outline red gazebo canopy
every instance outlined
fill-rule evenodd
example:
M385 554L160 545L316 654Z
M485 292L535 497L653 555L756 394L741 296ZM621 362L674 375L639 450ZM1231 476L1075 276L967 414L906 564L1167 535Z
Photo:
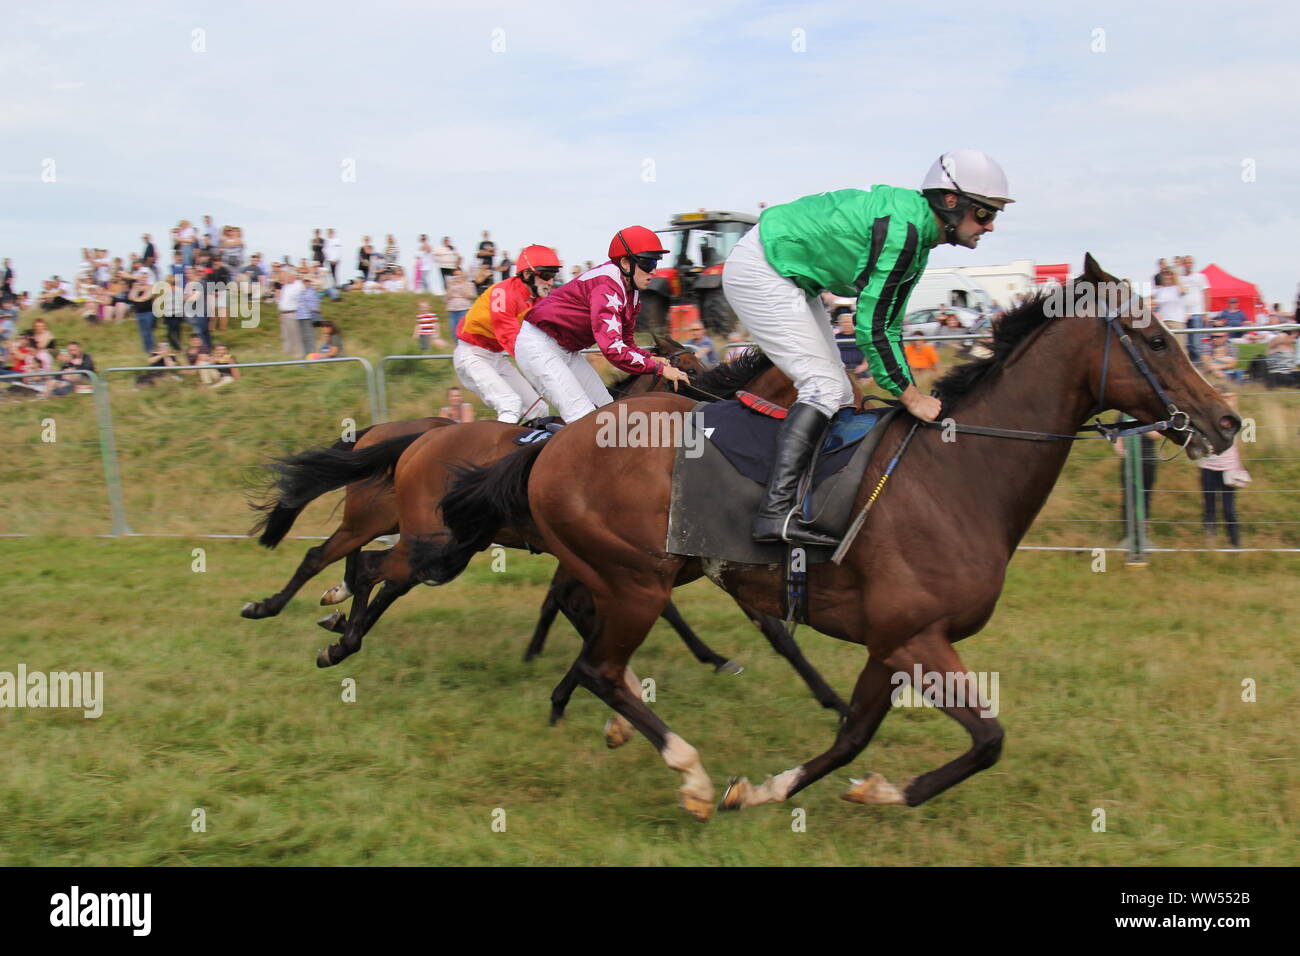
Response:
M1234 277L1215 264L1210 264L1202 270L1209 283L1207 294L1207 309L1213 313L1229 308L1228 300L1234 297L1238 299L1238 307L1253 321L1257 311L1257 307L1262 300L1256 285Z
M1041 285L1053 280L1063 285L1067 283L1070 271L1068 262L1060 264L1035 264L1035 285Z

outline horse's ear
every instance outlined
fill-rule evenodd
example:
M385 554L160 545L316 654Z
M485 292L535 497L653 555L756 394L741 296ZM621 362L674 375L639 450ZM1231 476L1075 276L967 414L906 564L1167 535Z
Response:
M1095 260L1090 253L1085 253L1084 266L1082 276L1085 280L1093 283L1108 282L1114 282L1118 281L1115 277L1104 271Z
M652 333L652 337L655 343L656 351L663 354L682 350L682 345L667 335L661 335L657 333Z

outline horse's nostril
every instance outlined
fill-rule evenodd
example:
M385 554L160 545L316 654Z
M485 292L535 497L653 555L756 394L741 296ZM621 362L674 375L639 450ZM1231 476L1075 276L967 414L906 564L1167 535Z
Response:
M1240 421L1236 416L1226 415L1220 418L1219 423L1220 429L1227 435L1234 435L1240 428Z

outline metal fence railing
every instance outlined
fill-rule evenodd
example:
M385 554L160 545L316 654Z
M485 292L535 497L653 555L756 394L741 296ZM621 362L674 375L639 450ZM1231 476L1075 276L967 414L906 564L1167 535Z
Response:
M389 408L428 415L427 379L405 377L420 393L395 394L395 363L446 362L450 354L385 355L373 365L361 357L230 364L242 376L237 384L203 386L198 376L220 374L218 366L138 367L0 375L0 393L10 397L46 395L45 401L6 401L0 409L0 489L0 535L61 534L243 536L250 520L241 491L268 456L299 449L389 418ZM1218 550L1230 544L1218 494L1212 542L1206 534L1206 495L1197 466L1181 458L1152 466L1137 437L1128 439L1122 459L1107 441L1078 442L1052 495L1021 548L1120 551L1139 561L1143 554L1171 550ZM1253 482L1234 491L1239 549L1300 553L1300 390L1239 388L1240 411L1252 430L1238 445ZM303 520L294 529L302 538L326 531L327 505L315 525Z

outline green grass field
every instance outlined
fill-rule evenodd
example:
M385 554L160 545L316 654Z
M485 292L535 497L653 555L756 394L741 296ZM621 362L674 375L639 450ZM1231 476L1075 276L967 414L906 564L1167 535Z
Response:
M1000 608L984 632L960 646L969 668L998 672L1006 747L1000 763L918 809L861 807L838 800L848 777L876 769L894 781L935 767L967 747L957 724L931 709L895 710L860 760L781 805L755 808L699 824L675 806L676 777L641 738L612 753L603 744L604 705L580 690L560 727L547 727L548 696L578 644L568 625L558 624L545 657L527 666L520 659L553 563L512 551L501 574L481 555L464 578L442 589L419 588L389 612L358 655L334 670L315 669L314 652L331 637L314 626L316 596L336 578L323 574L277 619L250 623L237 616L242 603L279 587L301 557L301 542L267 553L246 541L34 538L0 540L0 560L15 585L0 669L103 671L105 712L97 721L66 710L0 710L8 757L0 770L0 865L406 864L1295 865L1300 798L1295 729L1300 652L1294 640L1300 605L1293 555L1165 555L1147 569L1092 573L1087 555L1022 554L1014 561ZM806 760L829 745L835 724L721 592L701 581L677 592L683 611L707 642L747 666L739 677L714 675L660 625L633 663L658 686L655 709L700 752L719 789L730 775L764 776ZM841 693L848 694L865 652L803 630L802 646ZM1258 701L1240 700L1245 678L1257 681ZM206 833L190 829L195 807L206 812ZM344 678L356 680L356 702L342 701ZM806 833L792 830L793 808L806 812ZM205 549L206 571L192 571L195 547ZM1106 810L1106 833L1091 829L1097 808ZM505 810L506 831L492 830L495 809Z

